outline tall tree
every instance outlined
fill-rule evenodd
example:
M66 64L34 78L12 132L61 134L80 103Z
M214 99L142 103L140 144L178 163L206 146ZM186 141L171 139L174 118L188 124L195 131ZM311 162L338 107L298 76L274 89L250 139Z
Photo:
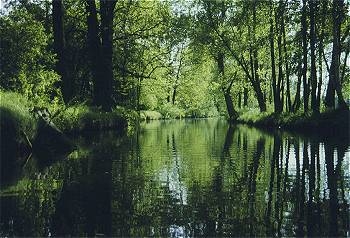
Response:
M283 110L283 104L284 96L283 97L284 90L284 82L283 61L283 56L282 41L282 37L284 25L283 15L284 13L284 5L283 0L280 0L279 3L278 10L276 16L276 27L278 30L277 40L278 54L278 76L277 83L276 87L277 87L276 93L278 98L276 98L277 100L275 103L275 111L280 114Z
M107 111L110 111L113 104L113 86L114 82L113 71L113 26L114 10L117 0L100 0L100 5L101 27L101 60L103 68L103 90L105 94L105 98L102 101L102 108ZM116 81L116 90L118 93L118 81Z
M270 43L270 47L271 67L272 87L274 102L274 111L276 112L280 112L280 106L279 104L280 100L280 96L277 87L276 73L275 62L275 49L274 36L275 38L274 29L274 25L273 14L270 14L270 20L269 18L270 24L270 33L269 37ZM274 3L272 0L270 3L271 9L273 9L273 13L274 11Z
M285 68L286 88L286 111L291 111L292 107L291 97L290 82L290 71L289 58L289 54L287 50L286 28L284 13L282 13L281 20L281 28L283 40L284 60ZM284 9L286 9L286 5L284 5Z
M208 26L212 35L210 37L206 36L205 39L211 39L211 45L215 45L222 50L226 49L232 58L244 72L254 91L259 107L260 111L266 111L266 103L265 96L262 89L261 82L261 78L259 70L260 64L258 56L258 48L259 43L255 36L257 31L256 28L258 24L257 15L257 1L244 3L242 2L238 3L243 5L244 12L247 9L253 13L253 25L252 30L248 23L248 41L241 41L241 35L239 36L231 29L236 29L243 32L243 28L247 25L242 24L229 13L229 17L225 17L226 21L222 21L221 17L221 10L228 7L228 2L223 1L217 2L207 0L203 0L203 8L205 17L200 20ZM247 61L245 52L248 48L249 64ZM246 89L244 92L245 99L249 98ZM230 21L234 22L236 24L232 24ZM230 24L226 23L230 22Z
M64 8L62 0L52 0L52 19L53 23L54 45L54 49L58 59L56 65L56 70L61 77L61 89L64 101L67 103L72 98L73 92L72 84L71 80L68 75L67 68L67 64L65 46L64 22Z
M253 50L253 60L254 76L254 80L252 80L252 84L255 91L259 106L261 112L267 111L266 110L266 104L262 89L261 88L259 70L258 49L256 38L257 14L257 0L253 0L252 5L253 21L253 25L252 40L254 45Z
M338 103L339 107L343 107L346 108L347 106L344 99L342 94L342 90L340 80L340 61L341 47L340 43L341 29L341 25L344 18L344 9L345 5L344 0L333 0L332 13L333 30L332 39L333 46L332 51L332 60L330 68L329 81L326 94L325 103L326 107L333 108L335 107L335 92L337 93L338 99Z
M322 81L323 79L323 60L324 48L325 28L326 19L328 3L327 1L320 1L320 8L319 12L320 20L320 24L317 31L315 31L319 34L317 36L319 40L318 47L318 70L319 76L317 96L317 108L320 108L321 100Z
M92 71L94 86L94 105L101 106L104 111L110 111L114 105L113 94L114 83L113 70L113 26L114 10L117 0L100 0L100 16L101 22L99 27L96 5L95 1L87 0L86 1L88 32L88 38Z
M311 84L311 107L313 112L319 112L319 108L317 102L317 82L316 61L316 24L315 20L316 4L315 0L311 0L309 1L310 11L310 34L311 64L311 68L310 72L311 76L310 78Z
M302 60L300 55L298 58L297 73L297 87L296 89L294 101L292 105L292 110L290 111L294 112L298 111L300 108L301 103L300 96L301 81L302 75Z
M308 51L307 32L307 23L306 19L307 15L307 11L306 0L302 0L302 8L301 23L302 29L301 27L302 39L303 59L302 78L303 76L303 96L304 108L304 112L307 112L309 108L309 83L307 77L307 59Z
M234 77L230 80L229 85L223 85L222 88L222 92L223 92L227 110L230 120L236 120L238 116L238 114L234 107L232 98L231 93L231 89L233 84L234 78ZM225 73L225 64L224 54L221 52L219 52L217 57L216 59L218 67L219 77L221 77L224 81L226 76Z

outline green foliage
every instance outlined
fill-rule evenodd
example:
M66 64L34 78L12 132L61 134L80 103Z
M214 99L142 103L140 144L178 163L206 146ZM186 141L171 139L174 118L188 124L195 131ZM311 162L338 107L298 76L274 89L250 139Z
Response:
M263 127L280 128L300 130L301 132L308 131L329 132L349 130L349 117L350 115L349 110L333 110L325 112L318 114L306 113L306 114L300 111L296 113L291 113L285 112L281 114L272 113L272 112L261 113L256 110L247 111L239 116L238 121L249 124Z
M252 123L256 123L257 122L265 119L272 115L272 112L266 112L262 113L258 111L260 110L255 109L251 110L251 109L247 110L243 110L240 112L241 114L238 119L240 121L248 123L248 124Z
M124 130L128 126L130 130L135 127L138 120L138 116L136 112L119 107L115 109L111 112L104 112L97 108L91 107L84 104L76 104L63 109L57 116L53 118L53 122L61 129L68 132L75 132L93 130L107 129L110 128Z
M134 134L139 125L140 117L138 113L135 110L129 109L122 107L117 107L111 112L113 113L115 117L120 117L122 122L127 124L127 132L129 135Z
M110 114L101 114L99 109L91 107L94 91L97 86L93 84L89 59L89 45L87 41L87 13L84 4L78 4L73 0L64 0L64 27L66 64L74 99L73 106L64 106L60 90L60 78L55 71L56 57L53 53L51 10L51 1L8 1L10 6L0 17L0 59L1 63L0 82L1 89L18 92L31 101L32 106L49 108L60 128L66 130L81 129L87 126L87 121L106 126L115 118L122 117L129 121L129 126L140 119L135 111L141 111L141 118L160 118L209 117L228 114L223 92L230 92L234 107L242 106L244 89L248 98L246 109L250 111L241 115L241 120L254 123L261 120L272 121L297 121L293 114L284 114L279 117L268 112L257 115L254 109L258 107L256 98L258 94L253 84L260 85L263 100L268 102L268 111L274 106L271 83L270 19L274 28L274 32L276 68L281 64L283 78L281 88L285 94L286 88L286 75L289 73L291 100L294 101L301 65L301 45L300 28L301 6L299 2L287 1L283 9L286 35L282 44L284 48L279 52L277 41L282 31L278 18L280 2L272 1L210 1L206 0L192 1L117 1L114 18L114 48L112 52L115 89L114 93L115 110ZM322 34L326 59L330 56L329 52L332 35L332 19L330 15L324 16L323 11L329 12L333 4L319 2L317 14L317 34L320 39ZM344 58L347 49L349 17L345 16L341 30L342 57L341 70L344 70L342 88L345 98L349 98L349 68ZM224 73L218 71L218 53L224 54ZM254 51L258 59L257 82L254 73ZM327 87L325 79L328 75L323 73L323 86ZM324 91L322 87L320 99L324 98ZM324 72L326 64L321 60Z
M88 106L82 103L64 107L55 105L45 104L43 108L48 108L52 115L51 115L53 123L61 130L67 132L77 132L87 130L92 130L112 128L123 130L127 128L129 131L133 131L137 126L139 118L137 112L119 107L114 109L112 112L102 112L100 109ZM37 128L37 119L32 111L38 105L32 101L28 100L23 96L14 92L5 92L0 90L0 107L1 127L14 127L16 133L15 137L22 138L22 131L31 139L35 136Z
M49 41L50 35L46 34L42 23L38 21L24 8L19 8L12 11L7 15L0 17L0 36L1 40L0 51L1 70L0 77L1 81L0 85L3 89L16 91L24 95L29 98L34 102L39 104L50 101L49 99L53 97L59 97L59 93L56 86L60 78L52 69L54 61L54 57L52 53L47 50Z
M180 108L176 105L174 105L170 103L163 104L165 105L160 106L159 111L163 116L164 118L168 119L172 118L176 118L180 119L185 117L185 110L181 108Z
M143 120L158 120L163 118L162 114L156 111L146 111L142 110L144 111L140 111L140 119Z
M66 108L66 109L61 108L59 114L53 119L53 122L60 128L64 131L69 131L77 129L78 130L83 128L83 126L82 117L90 112L90 110L88 106L83 104L78 104Z

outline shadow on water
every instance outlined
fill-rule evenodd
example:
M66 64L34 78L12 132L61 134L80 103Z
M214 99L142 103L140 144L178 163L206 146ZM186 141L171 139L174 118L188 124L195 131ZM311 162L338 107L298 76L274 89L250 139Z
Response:
M96 134L83 138L77 138L78 149L63 160L43 166L39 171L33 160L26 165L25 176L14 185L1 190L1 236L11 235L24 236L166 236L174 237L205 236L346 236L349 232L349 204L350 200L349 147L348 142L301 137L280 132L267 133L260 130L239 125L230 125L220 120L181 120L177 121L157 121L143 124L139 132L133 137L121 138L112 133Z

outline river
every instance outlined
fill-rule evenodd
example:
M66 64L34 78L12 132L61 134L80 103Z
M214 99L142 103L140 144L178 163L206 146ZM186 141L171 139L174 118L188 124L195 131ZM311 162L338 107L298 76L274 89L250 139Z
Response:
M142 124L139 131L133 136L120 138L113 131L76 138L78 149L65 158L58 159L31 157L24 166L21 178L10 186L1 188L1 227L0 236L138 236L177 237L212 236L349 236L350 173L349 168L350 148L348 139L291 134L278 130L270 132L241 125L230 126L222 119L199 119L195 120L179 120L157 121Z

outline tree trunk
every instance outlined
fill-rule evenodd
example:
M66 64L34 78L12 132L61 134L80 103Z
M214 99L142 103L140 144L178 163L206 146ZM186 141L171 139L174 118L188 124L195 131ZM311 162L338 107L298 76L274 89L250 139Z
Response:
M319 108L317 106L317 84L316 63L316 58L315 54L316 48L316 35L315 24L316 26L315 19L315 10L316 6L315 0L310 0L309 4L310 6L310 38L311 58L311 79L310 77L311 83L311 107L313 112L319 112Z
M229 115L230 121L235 120L238 118L238 114L234 108L234 107L231 94L230 91L225 91L224 94L225 101L227 109L227 111Z
M326 106L331 108L334 107L334 90L336 91L338 98L338 103L339 107L343 108L347 108L346 104L343 97L342 92L340 81L340 53L341 55L340 36L341 25L344 15L344 0L333 0L333 18L332 16L333 22L333 42L332 57L332 61L330 69L329 81L327 91L325 102Z
M279 103L280 96L277 89L276 75L275 62L275 55L274 36L274 28L273 19L273 15L271 12L270 17L270 33L269 37L270 43L270 49L271 65L271 69L272 85L274 104L274 112L278 113L280 108ZM271 1L271 6L273 9L273 1Z
M231 91L232 83L226 88L224 87L222 88L225 100L227 111L230 121L233 121L237 119L238 115L238 114L234 108L234 107L231 95ZM224 67L225 69L224 60L224 54L221 52L220 51L217 58L217 62L219 75L221 75L224 80L225 72Z
M101 34L102 38L101 45L101 56L102 56L101 60L103 67L103 83L102 88L105 95L101 105L103 110L107 111L111 111L113 104L112 94L113 92L113 83L114 79L113 74L113 27L114 9L116 4L116 0L100 0L101 29Z
M183 62L183 58L182 51L180 53L180 49L178 52L180 55L181 53L180 58L179 64L177 68L176 76L173 88L172 101L173 106L175 103L176 96L178 84L180 78L180 74Z
M52 0L52 13L53 23L54 45L54 49L57 56L56 70L61 77L61 89L64 100L67 104L72 97L72 86L71 81L68 76L67 67L65 47L64 21L64 8L62 0Z
M112 60L113 52L113 25L114 9L116 4L116 0L100 0L100 10L101 26L99 31L96 5L95 1L86 0L87 6L86 6L88 14L87 18L88 28L88 40L94 85L94 105L101 106L104 111L111 111L114 103L112 98L114 82L113 73L113 64ZM101 40L99 36L99 35L101 35Z
M283 76L283 65L282 46L282 25L281 20L283 12L282 10L283 6L281 5L284 4L280 1L278 9L278 13L276 17L276 24L278 31L277 41L278 49L278 79L276 89L276 93L278 97L278 101L275 112L280 114L283 110Z
M100 61L101 56L100 47L101 49L101 42L99 36L98 22L96 6L95 1L86 0L87 21L88 31L88 45L90 62L90 66L92 74L93 80L93 100L94 104L98 106L102 105L103 96L102 81L102 76L103 78L101 60Z
M176 97L177 88L175 85L173 89L172 99L172 103L174 106Z
M327 1L322 1L324 2L321 2L322 9L320 13L321 17L321 24L319 28L320 29L319 34L318 56L319 72L319 78L317 96L317 107L320 108L321 100L322 81L323 79L323 60L324 44L323 46L324 33L325 23L327 11L327 7L328 3Z
M256 95L258 102L259 108L261 112L265 112L266 110L266 104L265 99L263 93L261 89L259 72L258 71L258 65L259 67L258 60L258 52L256 44L255 36L256 32L256 0L254 0L253 5L253 41L254 45L253 50L254 73L254 76L253 87L256 93Z
M309 84L307 78L307 56L308 52L307 47L307 31L306 12L306 0L303 0L301 23L302 25L302 38L303 58L303 68L302 72L303 80L303 94L304 108L304 112L307 112L309 108L308 106L309 98Z
M300 62L298 66L298 77L296 93L294 101L292 108L293 108L292 111L295 112L299 110L301 104L300 95L301 84L302 72L301 59Z
M170 91L168 89L167 97L167 101L166 99L167 103L170 103Z
M350 51L350 38L346 44L347 45L345 51L344 63L342 68L340 80L340 84L343 84L345 76L346 69L347 65L347 59L349 55Z
M243 105L244 107L248 106L248 88L246 87L244 87L243 96Z
M238 97L238 108L242 108L242 92L239 92Z
M282 13L282 29L283 37L284 55L285 66L286 76L286 111L290 111L292 110L292 106L290 90L290 76L289 61L287 49L286 37L286 33L285 26L284 17Z
M319 45L319 54L318 58L319 62L318 61L319 67L319 77L317 93L317 100L316 98L317 104L317 108L320 109L321 96L322 84L323 73L322 70L323 70L322 63L322 59L323 45L322 40L320 40Z

